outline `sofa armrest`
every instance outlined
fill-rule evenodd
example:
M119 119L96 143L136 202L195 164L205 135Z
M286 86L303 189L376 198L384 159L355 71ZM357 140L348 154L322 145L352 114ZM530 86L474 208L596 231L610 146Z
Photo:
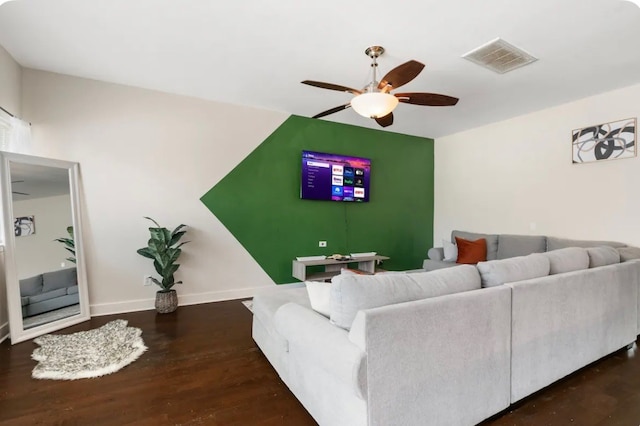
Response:
M505 286L492 287L360 311L353 323L349 337L354 344L367 351L367 397L369 422L370 426L396 424L423 424L428 417L430 424L476 424L509 406L510 389L511 289Z
M429 249L427 254L429 259L434 260L440 261L444 260L444 251L443 247L434 247L430 249Z
M289 352L296 352L296 356L321 369L349 386L359 398L365 399L366 393L366 367L365 354L349 340L347 331L331 324L327 318L312 310L294 303L289 303L279 308L274 317L275 328L288 342Z

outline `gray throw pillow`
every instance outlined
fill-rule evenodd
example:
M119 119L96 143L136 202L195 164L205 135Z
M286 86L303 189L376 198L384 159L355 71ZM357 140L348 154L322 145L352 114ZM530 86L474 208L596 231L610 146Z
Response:
M531 254L531 255L484 262L480 262L476 265L481 275L482 287L490 287L549 275L550 269L550 262L548 258L542 254Z
M543 255L548 257L550 264L550 275L568 272L579 270L588 269L589 265L589 256L587 253L586 249L577 247L571 247L543 253Z
M614 248L609 246L603 246L599 247L592 247L586 249L589 257L589 268L591 268L613 264L620 263L620 255L618 251Z

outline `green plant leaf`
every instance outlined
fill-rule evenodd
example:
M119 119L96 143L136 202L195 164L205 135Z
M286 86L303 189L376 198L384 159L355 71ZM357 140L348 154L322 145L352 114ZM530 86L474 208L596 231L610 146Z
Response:
M183 231L172 234L169 244L169 246L172 246L176 244L186 233L186 231Z
M144 217L144 218L149 220L155 224L156 226L156 227L160 228L160 225L153 219L149 217Z
M152 259L154 259L154 254L148 247L144 247L137 250L137 253L145 257Z
M179 257L182 251L180 247L187 242L178 244L179 240L185 235L186 231L180 231L187 225L181 224L171 232L166 228L162 227L154 220L148 217L144 217L153 222L156 227L149 227L150 238L147 243L147 247L136 250L138 254L153 260L154 268L161 278L161 280L151 279L164 290L161 291L168 291L176 283L174 275L181 265L175 263Z

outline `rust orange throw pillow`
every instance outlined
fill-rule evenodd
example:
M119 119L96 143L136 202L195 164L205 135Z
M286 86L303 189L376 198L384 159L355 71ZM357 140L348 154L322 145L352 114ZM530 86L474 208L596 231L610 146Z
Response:
M456 243L458 250L458 257L456 262L462 264L475 264L481 261L486 261L487 249L486 239L483 238L473 241L466 240L461 238L455 237Z

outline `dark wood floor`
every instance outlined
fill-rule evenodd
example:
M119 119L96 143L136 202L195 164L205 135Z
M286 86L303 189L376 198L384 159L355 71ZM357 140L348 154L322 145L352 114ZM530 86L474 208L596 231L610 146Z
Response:
M140 327L149 350L138 360L117 373L100 378L71 381L34 380L29 376L35 364L29 357L36 344L27 342L12 346L7 342L0 344L0 424L22 425L290 425L295 426L316 425L313 420L277 376L251 339L251 314L238 300L201 305L181 307L173 314L159 315L152 311L94 318L89 322L60 331L67 333L95 328L115 318L127 319L132 326ZM620 351L580 371L482 424L495 426L514 425L640 425L640 358L635 350Z

